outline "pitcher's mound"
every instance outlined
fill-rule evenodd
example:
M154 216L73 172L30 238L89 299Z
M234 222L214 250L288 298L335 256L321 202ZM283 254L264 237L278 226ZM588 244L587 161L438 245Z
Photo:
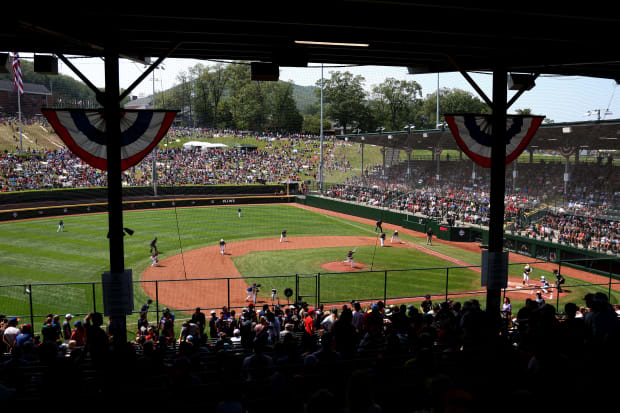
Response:
M367 267L363 264L359 263L355 263L353 268L350 264L351 263L339 261L333 262L328 262L321 265L321 267L327 270L334 272L346 272L359 271L364 269Z

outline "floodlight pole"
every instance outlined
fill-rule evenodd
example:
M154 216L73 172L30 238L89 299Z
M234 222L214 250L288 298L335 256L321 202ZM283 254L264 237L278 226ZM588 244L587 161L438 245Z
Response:
M323 120L324 115L323 106L323 98L324 96L323 91L324 85L323 68L323 64L321 64L321 88L320 93L321 91L320 98L320 156L319 177L319 181L320 193L323 194L323 169L324 165L323 144L324 139Z
M151 156L152 156L152 170L153 196L158 196L157 189L157 171L156 160L157 150L158 146L156 145L153 149ZM153 81L152 79L153 87L152 108L155 109L155 72L153 69Z
M493 73L492 137L491 160L491 170L490 215L488 249L489 253L501 253L503 248L504 203L506 148L505 144L507 99L507 72L505 67L499 63ZM501 301L501 288L487 288L487 298L486 307L487 311L492 318L499 317L499 312Z

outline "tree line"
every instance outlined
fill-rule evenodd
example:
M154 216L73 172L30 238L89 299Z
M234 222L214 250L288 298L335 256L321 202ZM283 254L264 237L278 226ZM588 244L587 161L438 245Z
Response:
M178 117L184 125L198 127L210 127L260 131L271 131L318 134L320 130L320 94L321 80L317 81L313 96L304 96L307 101L301 102L295 95L300 87L288 82L264 82L252 81L249 64L237 64L206 66L199 64L177 75L178 85L168 90L156 94L155 103L156 108L176 109L180 111ZM373 132L381 127L391 130L402 130L407 126L414 125L415 129L432 129L444 119L436 120L436 91L423 97L421 86L417 82L388 78L382 83L366 91L364 77L346 72L335 71L323 81L325 130L335 127L338 133L348 133L352 131ZM470 93L459 89L442 88L439 92L439 102L442 113L458 112L479 113L490 113L488 106Z
M217 64L209 66L198 64L177 75L177 85L169 89L155 94L154 105L156 109L179 109L177 118L183 126L291 133L319 134L320 129L320 96L321 80L317 81L314 87L302 87L289 82L268 82L252 81L250 67L245 61L232 64ZM425 96L420 85L414 81L387 78L383 83L365 89L365 77L345 71L333 71L323 80L324 104L324 130L334 129L339 133L373 132L382 127L388 130L402 130L412 125L417 129L431 129L444 120L440 113L440 119L436 119L436 91ZM93 92L84 84L68 76L51 76L34 73L32 61L22 60L22 69L25 82L44 85L52 92L51 107L99 107ZM459 89L442 88L439 92L439 104L441 113L461 112L474 113L489 113L488 106L470 93ZM10 74L0 74L0 79L13 79Z

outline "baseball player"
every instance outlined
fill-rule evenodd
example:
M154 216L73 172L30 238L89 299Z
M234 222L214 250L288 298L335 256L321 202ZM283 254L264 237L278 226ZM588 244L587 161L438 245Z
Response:
M548 288L550 288L550 285L548 281L546 280L544 275L542 275L541 278L541 284L542 284L541 288L544 293L547 294L549 293Z
M382 221L381 219L377 221L376 224L375 232L377 232L377 230L381 231L381 232L383 231L382 226Z
M387 235L383 232L382 231L380 237L381 247L383 247L385 242L386 236Z
M256 289L257 285L258 284L254 283L250 287L246 288L246 293L248 294L245 300L245 301L249 301L256 302Z
M391 238L391 243L395 242L393 241L396 240L400 244L404 243L400 240L398 230L394 230L394 232Z
M64 228L64 225L63 220L60 220L59 223L57 230L57 232L63 232Z
M346 263L350 262L351 264L351 268L354 268L354 264L353 255L356 251L356 249L352 249L354 250L349 250L347 254L347 259L344 261L342 262Z
M241 218L241 208L238 208L238 217Z
M155 252L154 250L151 255L152 263L151 267L158 266L158 252L155 248Z
M554 269L553 272L556 278L556 288L558 292L558 293L563 292L561 285L565 283L565 278L559 273L558 269Z
M425 245L429 245L432 246L432 240L433 232L431 227L429 226L426 233L427 235L427 244Z
M281 243L284 239L284 242L288 242L287 239L287 231L285 230L284 229L281 233L280 241Z
M529 287L529 276L531 272L532 271L530 266L528 265L530 264L526 264L524 268L523 275L523 285L528 285Z
M223 255L225 254L225 250L226 244L223 238L221 240L220 238L219 244L221 251L221 255Z
M158 250L156 245L157 239L157 237L155 237L150 243L150 253L153 253L153 251L157 252Z

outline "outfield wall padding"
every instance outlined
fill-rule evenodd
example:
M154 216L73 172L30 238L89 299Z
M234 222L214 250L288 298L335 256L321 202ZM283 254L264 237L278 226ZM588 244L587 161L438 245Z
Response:
M106 200L108 191L106 187L96 187L92 188L75 188L40 190L7 192L0 193L0 205L29 203L90 201L101 200ZM158 196L200 195L205 196L261 195L287 194L287 186L282 184L272 185L258 185L181 185L177 186L163 185L157 187ZM123 187L123 197L153 197L153 188L149 186L141 187ZM297 183L289 184L288 193L297 193Z

